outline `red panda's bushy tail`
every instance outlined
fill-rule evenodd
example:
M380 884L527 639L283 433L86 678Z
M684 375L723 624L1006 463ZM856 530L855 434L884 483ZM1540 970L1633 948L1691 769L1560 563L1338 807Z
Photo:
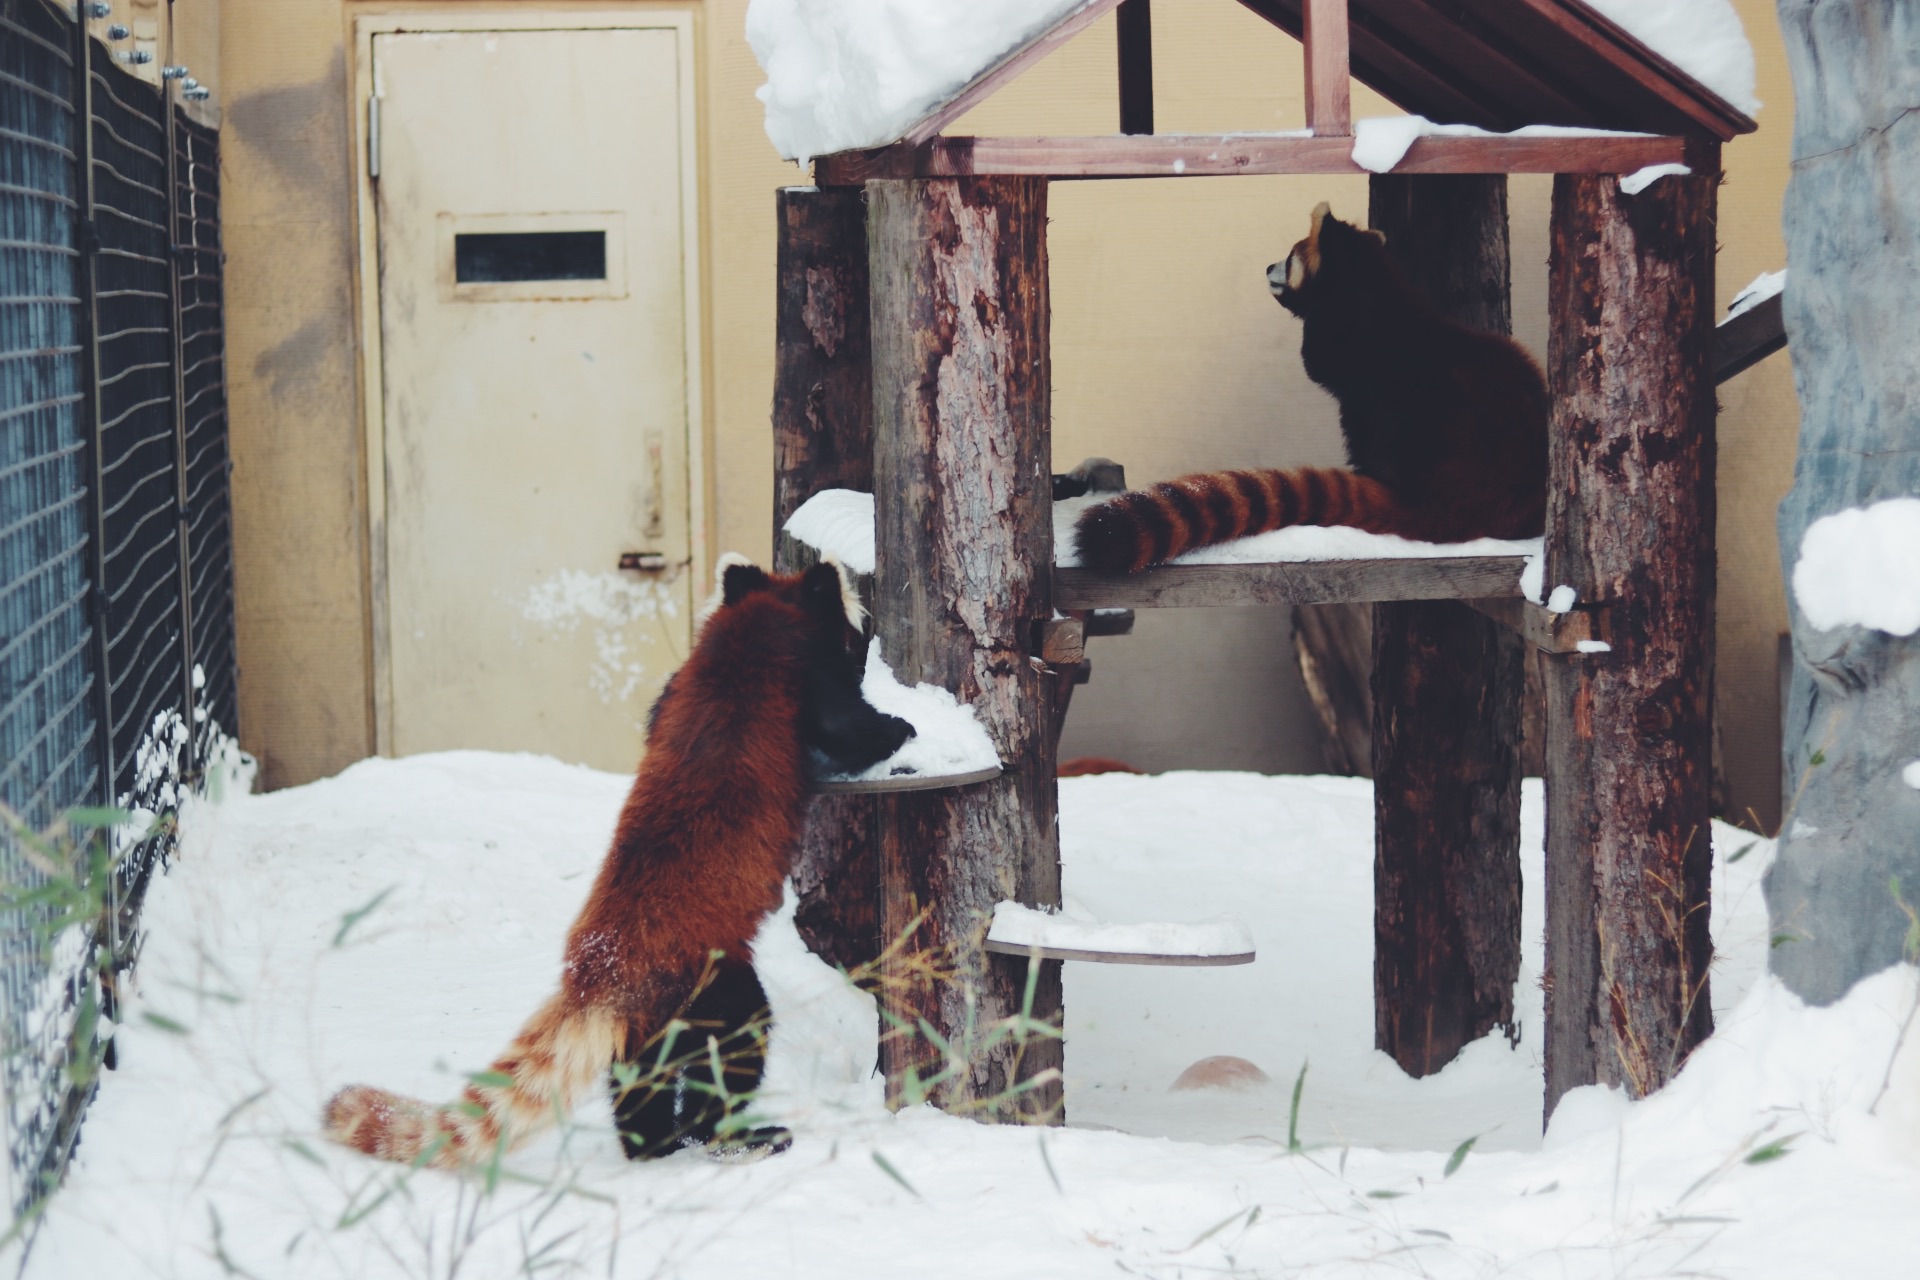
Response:
M1136 572L1194 549L1292 525L1339 525L1386 533L1412 533L1409 509L1382 483L1346 470L1302 468L1290 470L1238 470L1195 474L1120 495L1083 512L1075 525L1080 564L1106 574Z
M496 1151L511 1150L570 1110L577 1098L608 1070L626 1035L627 1021L604 1008L570 1006L566 995L556 994L532 1017L494 1064L470 1082L457 1102L438 1107L365 1085L350 1086L335 1094L324 1109L327 1138L380 1159L455 1169L490 1159Z

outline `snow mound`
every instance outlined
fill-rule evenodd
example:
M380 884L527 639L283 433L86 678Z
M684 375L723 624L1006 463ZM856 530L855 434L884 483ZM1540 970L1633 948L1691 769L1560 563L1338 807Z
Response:
M1822 630L1856 625L1906 637L1920 630L1920 498L1901 497L1838 512L1816 519L1805 532L1792 574L1793 593L1808 621Z
M1145 922L1126 924L1101 922L1070 902L1057 914L1010 901L997 903L987 939L1009 945L1083 951L1166 956L1240 956L1255 950L1253 936L1239 916L1224 914L1193 923Z
M805 163L815 156L891 143L931 110L1032 37L1084 5L1086 0L752 0L746 16L746 36L768 80L757 92L765 108L765 132L783 157Z
M907 776L941 776L965 774L1002 765L996 747L970 707L962 706L951 692L929 684L903 685L881 656L879 643L870 644L861 693L879 711L905 719L914 726L916 735L891 756L858 774L839 777L834 780L874 781Z

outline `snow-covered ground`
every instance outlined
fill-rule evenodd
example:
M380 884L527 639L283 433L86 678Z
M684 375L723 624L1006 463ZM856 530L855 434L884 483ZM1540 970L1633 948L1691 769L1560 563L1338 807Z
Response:
M554 982L561 936L596 866L627 780L533 757L459 753L360 763L330 781L187 813L182 857L151 894L140 986L118 1033L121 1067L107 1079L27 1266L28 1277L405 1276L836 1277L1596 1276L1901 1277L1920 1275L1920 1056L1908 1050L1873 1116L1917 982L1912 968L1888 970L1829 1010L1807 1010L1762 975L1769 937L1758 883L1772 846L1727 828L1715 828L1716 1035L1663 1094L1633 1105L1597 1089L1572 1093L1540 1139L1540 793L1525 797L1527 962L1517 990L1521 1043L1489 1038L1434 1078L1413 1082L1371 1047L1371 798L1365 781L1233 774L1105 775L1062 782L1065 889L1100 920L1196 920L1231 909L1251 927L1259 961L1240 968L1066 967L1068 1129L991 1128L922 1108L889 1115L875 1077L873 1006L805 952L784 914L764 928L757 955L777 1016L765 1109L795 1128L794 1149L757 1165L722 1165L690 1151L647 1166L621 1160L602 1101L583 1106L575 1126L515 1156L496 1187L434 1171L410 1174L325 1145L315 1130L321 1100L342 1083L363 1080L440 1098L487 1061ZM1253 1089L1168 1091L1185 1066L1217 1053L1251 1059L1273 1079ZM1288 1101L1303 1065L1298 1151L1288 1151Z

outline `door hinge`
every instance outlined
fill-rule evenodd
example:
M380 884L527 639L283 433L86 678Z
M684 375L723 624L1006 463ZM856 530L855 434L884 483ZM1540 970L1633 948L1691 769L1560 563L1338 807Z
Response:
M367 122L367 169L369 178L377 180L381 175L381 98L377 93L368 97Z

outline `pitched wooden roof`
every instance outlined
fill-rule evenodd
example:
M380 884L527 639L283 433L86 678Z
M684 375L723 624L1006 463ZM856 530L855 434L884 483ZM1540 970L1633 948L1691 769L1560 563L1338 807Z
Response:
M1551 124L1670 134L1707 134L1724 142L1758 127L1752 119L1580 0L1348 0L1350 61L1353 75L1405 109L1438 121L1471 124L1502 131L1530 124ZM1244 6L1297 37L1302 34L1304 0L1240 0Z
M1406 110L1443 123L1462 123L1503 131L1531 124L1551 124L1725 140L1757 128L1753 120L1580 0L1348 0L1351 74ZM1120 0L1090 0L1003 57L922 116L898 141L913 147L926 143L960 115L1117 6ZM1245 7L1297 37L1303 36L1303 10L1310 0L1239 0Z

